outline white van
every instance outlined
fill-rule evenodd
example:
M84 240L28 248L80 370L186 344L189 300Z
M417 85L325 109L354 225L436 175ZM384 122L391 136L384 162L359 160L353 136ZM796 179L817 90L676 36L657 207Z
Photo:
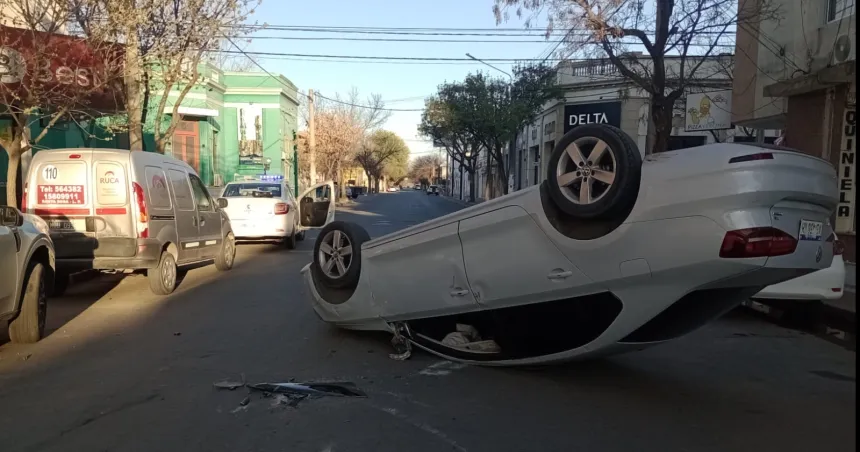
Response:
M48 224L56 252L56 273L54 294L61 294L66 288L69 273L86 269L113 270L146 269L152 292L163 295L173 292L183 273L192 267L214 263L222 271L232 269L236 248L229 218L215 202L194 170L184 162L158 153L107 149L60 149L40 151L34 155L24 187L24 210L43 218Z

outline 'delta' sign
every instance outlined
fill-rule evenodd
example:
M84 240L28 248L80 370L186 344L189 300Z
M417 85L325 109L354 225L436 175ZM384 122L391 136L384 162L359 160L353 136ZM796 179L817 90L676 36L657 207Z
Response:
M40 104L72 106L76 108L87 107L104 111L115 111L122 108L121 79L124 52L121 46L110 43L93 44L87 40L72 36L39 32L0 25L0 100L8 102L13 99L26 99L33 96Z
M576 104L571 104L565 105L564 110L565 123L563 131L566 133L577 126L587 124L607 124L619 127L621 126L621 102L606 102L604 103Z

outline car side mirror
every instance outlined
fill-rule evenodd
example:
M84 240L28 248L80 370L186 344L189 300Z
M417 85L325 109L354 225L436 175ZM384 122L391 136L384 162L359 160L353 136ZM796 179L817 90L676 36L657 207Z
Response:
M23 225L24 221L24 216L17 208L9 206L0 206L0 225L8 227L19 227Z
M224 198L218 198L216 201L217 206L222 209L226 208L228 205L228 200Z

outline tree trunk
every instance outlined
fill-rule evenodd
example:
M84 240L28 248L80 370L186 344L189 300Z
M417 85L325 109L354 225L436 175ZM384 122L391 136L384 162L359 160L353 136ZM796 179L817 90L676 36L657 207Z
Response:
M345 190L343 190L343 180L342 176L341 163L338 161L336 164L336 179L337 183L336 194L336 199L340 200L345 197Z
M141 83L142 69L140 60L139 45L136 28L133 28L125 35L129 36L129 41L125 48L125 58L124 77L126 96L126 109L128 121L129 149L133 151L140 150L144 150L143 129L142 118L143 120L143 94L141 88Z
M665 98L657 99L652 99L651 114L651 118L654 124L654 136L653 141L648 153L650 154L668 151L669 140L672 130L673 108L672 102L668 102ZM667 107L667 101L669 104Z
M469 182L470 188L469 201L473 203L476 201L476 187L477 183L475 175L476 172L474 170L469 173Z
M21 163L21 143L19 139L14 139L11 148L6 150L8 157L7 179L6 192L6 205L18 207L17 196L18 170Z

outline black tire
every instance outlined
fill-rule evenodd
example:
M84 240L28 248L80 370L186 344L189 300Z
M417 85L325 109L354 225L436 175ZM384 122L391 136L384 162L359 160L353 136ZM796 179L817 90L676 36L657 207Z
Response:
M294 229L293 233L286 237L282 240L281 245L288 250L292 250L296 248L297 244L297 233Z
M21 299L21 309L17 316L9 323L8 332L11 341L15 343L35 343L42 339L45 328L47 309L47 295L46 274L44 264L37 262L32 262L25 279Z
M307 231L301 231L297 233L296 236L297 241L304 241L305 239L305 232Z
M565 134L558 142L553 150L547 169L547 180L549 192L556 206L565 213L578 219L613 219L620 215L627 215L629 209L638 197L641 175L642 159L637 146L633 139L620 129L607 125L589 124L579 126ZM610 169L614 171L614 178L611 184L606 184L595 177L592 187L596 187L599 196L596 200L584 203L572 200L572 196L583 185L579 177L566 188L559 183L558 167L563 158L566 170L581 175L574 168L574 160L567 155L567 148L577 141L585 145L581 148L584 158L582 174L589 176ZM591 162L590 156L593 146L598 140L606 143L607 147L599 162Z
M70 283L71 275L67 272L59 271L55 273L54 281L50 291L49 292L49 297L62 297L65 293Z
M370 237L366 230L357 224L340 221L334 221L323 228L317 237L314 247L312 271L316 279L328 287L334 289L351 289L357 287L361 268L361 246L364 242L369 241ZM338 230L349 241L344 248L349 247L349 254L340 254L335 257L341 257L346 268L345 272L336 276L332 275L334 268L327 270L324 267L327 262L322 262L320 249L324 242L329 245L328 241L332 239Z
M173 255L165 250L160 257L159 263L155 268L147 269L147 275L151 291L157 295L168 295L175 291L179 280L179 270Z
M235 239L232 233L229 233L222 242L221 248L215 260L216 269L220 271L226 271L231 270L235 262L236 248L236 244Z

